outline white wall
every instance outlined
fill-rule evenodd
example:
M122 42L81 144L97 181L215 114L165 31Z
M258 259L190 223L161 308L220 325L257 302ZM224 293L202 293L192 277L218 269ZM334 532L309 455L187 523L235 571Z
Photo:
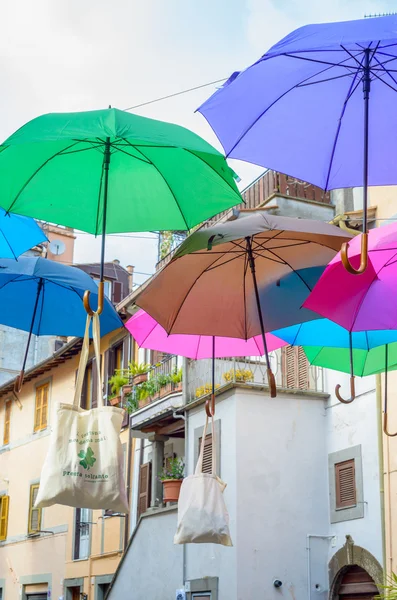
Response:
M274 578L283 581L282 594L288 597L299 599L307 598L307 553L306 548L307 534L322 534L327 532L328 509L324 399L279 393L277 399L271 399L262 392L238 390L236 394L238 431L237 440L237 508L238 514L237 537L238 541L237 562L239 567L237 600L260 597L270 600L280 598L280 591L273 587ZM323 552L320 572L313 574L324 582L324 565L327 561L326 550L319 546L316 553Z
M226 504L230 518L230 532L234 546L230 548L211 544L186 545L186 580L208 577L219 577L219 600L228 600L236 598L238 564L236 560L236 543L238 545L236 523L236 486L237 482L236 473L236 404L234 392L230 390L217 399L215 420L220 420L221 438L220 477L228 484L224 493ZM200 406L195 410L188 413L188 452L187 456L188 472L193 473L197 459L194 455L194 429L204 426L205 418L204 407Z
M334 391L336 383L342 384L340 392L344 398L348 398L350 394L349 376L330 370L324 370L326 388L331 396L326 408L327 424L327 452L331 453L349 448L353 446L361 445L364 497L364 518L332 524L331 532L337 536L336 546L330 549L330 555L334 554L345 542L347 533L351 536L356 544L365 548L374 555L381 565L383 561L382 550L380 490L379 454L378 437L378 421L376 397L376 385L375 376L360 378L356 377L356 400L350 405L341 404L335 396Z

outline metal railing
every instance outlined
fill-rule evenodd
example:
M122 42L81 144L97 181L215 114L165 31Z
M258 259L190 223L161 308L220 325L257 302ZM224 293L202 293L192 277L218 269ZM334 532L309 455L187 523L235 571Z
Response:
M240 357L236 358L216 359L215 364L215 386L218 391L231 383L244 383L254 386L268 386L267 365L264 357ZM307 377L304 385L298 383L299 377L287 377L284 371L281 351L279 350L270 353L272 369L275 375L277 387L305 391L324 392L323 368L308 365ZM188 361L187 378L187 401L191 402L211 392L212 360Z

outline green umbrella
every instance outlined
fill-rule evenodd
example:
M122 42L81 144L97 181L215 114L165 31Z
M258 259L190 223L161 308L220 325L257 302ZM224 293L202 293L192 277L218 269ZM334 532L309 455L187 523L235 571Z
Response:
M385 345L376 347L370 350L326 347L304 346L303 349L310 363L314 365L339 371L351 374L350 382L353 389L351 394L354 400L354 374L361 377L385 372L384 426L384 432L389 436L397 436L397 433L392 434L388 431L387 422L387 375L388 371L397 369L397 342ZM343 401L338 395L338 399L344 403L350 403L352 401ZM336 389L336 394L340 387L339 384Z
M204 220L241 202L233 171L229 168L223 155L197 135L177 125L149 119L109 107L105 110L75 113L57 113L43 115L27 123L8 138L0 148L0 206L8 211L75 228L97 235L102 233L101 280L103 279L104 245L105 233L114 233L157 230L188 230Z

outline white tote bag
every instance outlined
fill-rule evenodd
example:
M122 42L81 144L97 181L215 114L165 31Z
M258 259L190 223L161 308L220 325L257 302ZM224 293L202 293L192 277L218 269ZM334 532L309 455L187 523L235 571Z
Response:
M123 454L119 436L125 410L116 407L104 406L100 373L99 330L99 317L94 312L93 321L93 334L98 380L97 386L98 394L98 407L87 411L80 407L82 387L89 353L89 328L92 316L88 316L78 370L73 404L60 404L57 408L48 451L42 471L39 490L35 506L44 507L59 504L82 508L101 509L110 509L117 512L128 513L128 507L123 470Z
M229 517L225 503L223 493L226 485L216 474L216 444L213 418L211 419L212 431L212 474L203 473L202 469L205 441L208 423L208 417L206 417L199 457L194 475L190 475L183 480L178 503L178 522L177 529L174 539L174 544L197 543L211 543L232 546L229 529Z

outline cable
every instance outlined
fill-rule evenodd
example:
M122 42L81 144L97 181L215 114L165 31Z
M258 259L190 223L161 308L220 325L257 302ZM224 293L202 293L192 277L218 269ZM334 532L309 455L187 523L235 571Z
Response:
M187 89L171 94L141 103L137 105L129 107L124 109L124 111L127 111L135 109L155 103L194 91L219 83L226 81L229 78L223 78L214 81Z

